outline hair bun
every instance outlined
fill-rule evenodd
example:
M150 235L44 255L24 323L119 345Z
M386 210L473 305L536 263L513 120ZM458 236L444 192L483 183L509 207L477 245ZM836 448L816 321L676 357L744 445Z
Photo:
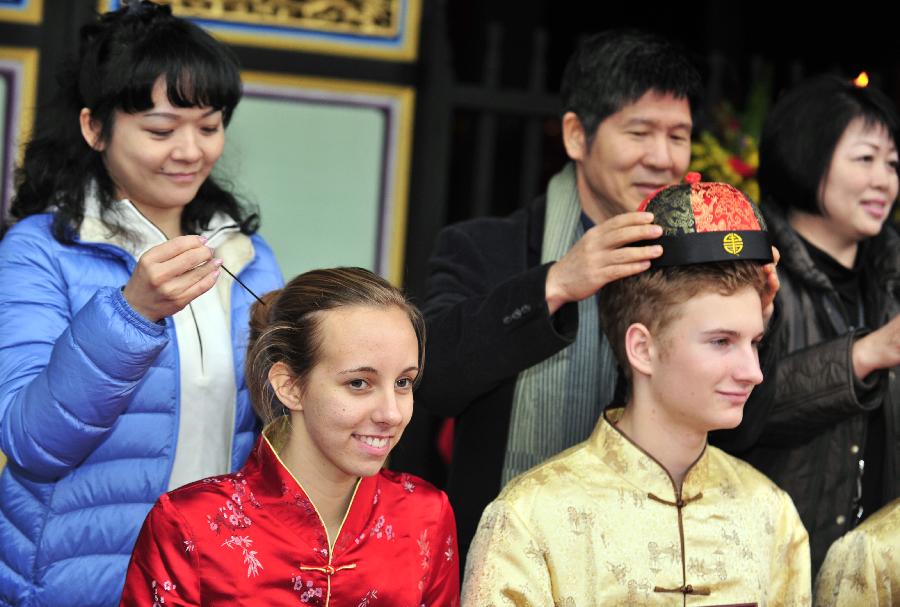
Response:
M167 16L171 15L171 7L166 4L159 4L146 0L142 0L137 2L126 2L123 8L126 16L139 16L137 17L154 16L157 14L162 14Z
M275 301L278 297L282 293L283 289L276 289L261 296L260 301L254 301L251 308L249 325L250 327L250 341L252 345L268 328L271 323L271 313L274 307Z

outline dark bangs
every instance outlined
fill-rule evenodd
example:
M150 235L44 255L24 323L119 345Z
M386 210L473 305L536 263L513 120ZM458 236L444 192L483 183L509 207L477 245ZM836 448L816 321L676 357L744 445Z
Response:
M764 203L775 204L785 212L796 210L813 214L821 214L820 188L827 175L838 142L851 122L861 117L866 128L885 128L892 141L897 145L900 122L892 102L884 93L873 87L859 88L848 80L832 75L824 75L807 80L788 92L779 100L766 118L760 140L758 178Z
M185 21L172 18L154 26L142 35L139 42L110 40L103 91L94 107L98 105L131 113L147 111L153 107L152 94L153 86L160 76L165 77L168 100L176 107L209 107L223 111L224 124L228 124L242 93L238 64L235 56L225 45L218 42L197 26Z
M900 135L900 123L895 109L891 101L877 89L873 89L865 94L862 93L862 89L856 89L850 92L855 94L855 100L858 104L858 113L856 117L862 117L866 129L873 129L884 128L896 146Z

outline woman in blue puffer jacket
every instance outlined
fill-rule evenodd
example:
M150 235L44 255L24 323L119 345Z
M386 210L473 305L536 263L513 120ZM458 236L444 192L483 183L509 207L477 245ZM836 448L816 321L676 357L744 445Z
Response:
M16 220L0 241L0 448L9 460L0 478L0 606L116 605L129 557L143 519L161 493L197 479L238 469L245 461L257 430L242 373L249 307L255 296L281 286L282 278L270 249L254 232L257 221L208 175L224 148L224 130L242 93L237 64L229 50L198 28L147 1L107 14L82 29L79 58L62 71L59 98L41 119L20 168L11 213Z

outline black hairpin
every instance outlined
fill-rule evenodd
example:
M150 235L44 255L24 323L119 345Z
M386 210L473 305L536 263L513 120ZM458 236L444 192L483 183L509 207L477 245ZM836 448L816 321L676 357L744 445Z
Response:
M258 301L261 305L266 306L266 303L253 291L234 274L223 265L218 266L235 280L238 284ZM151 220L132 203L132 205L137 212L152 226L161 234L166 241L171 240L164 231ZM227 226L223 226L212 233L208 240L217 235L221 230L239 227L235 224Z
M261 304L264 306L267 304L258 296L245 284L235 275L223 265L219 267L226 272L230 276L242 287L250 294Z

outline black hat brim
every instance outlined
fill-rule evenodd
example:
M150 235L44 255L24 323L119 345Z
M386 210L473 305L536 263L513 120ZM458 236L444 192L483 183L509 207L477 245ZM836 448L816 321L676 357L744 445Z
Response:
M663 246L663 255L651 261L651 267L655 268L732 261L756 261L762 263L769 263L773 261L771 245L767 232L759 230L693 233L663 236L654 240L635 243L636 246L659 245Z

